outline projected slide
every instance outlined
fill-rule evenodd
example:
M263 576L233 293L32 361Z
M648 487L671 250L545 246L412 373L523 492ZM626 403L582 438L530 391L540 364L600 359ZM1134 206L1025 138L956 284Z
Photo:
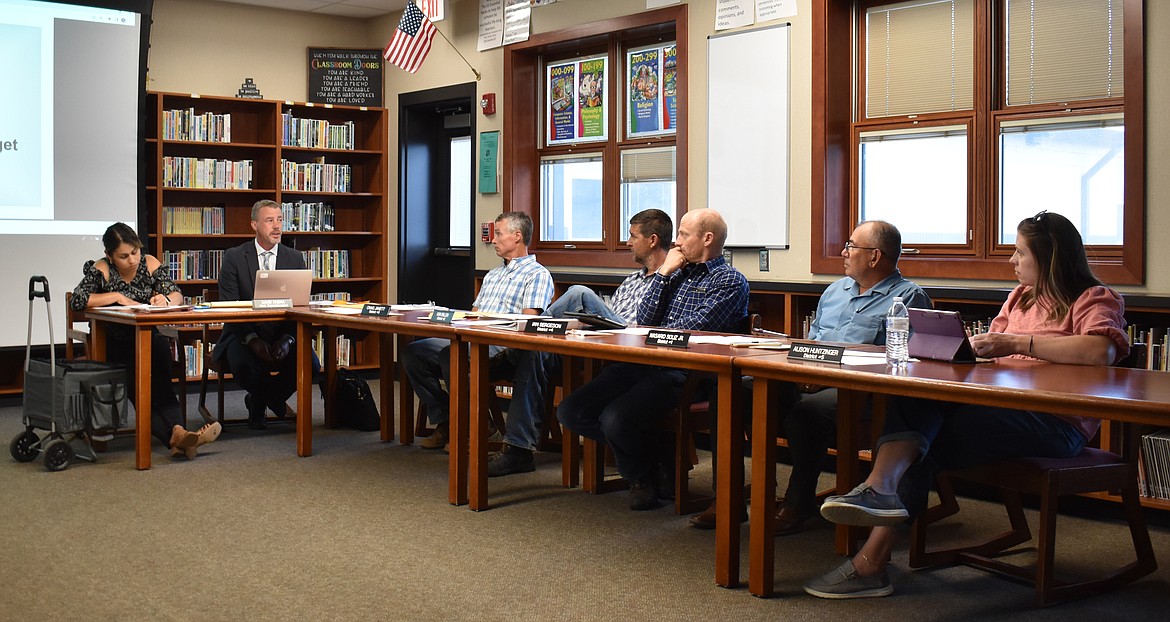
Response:
M54 305L80 281L84 261L102 257L101 235L112 222L126 222L149 239L137 220L143 189L139 151L143 142L141 107L144 101L145 45L149 32L151 0L80 0L65 2L0 0L0 266L0 293L0 316L18 321L0 322L0 347L23 345L27 338L27 290L30 276L48 277ZM33 343L47 343L48 335L43 316L33 323ZM59 343L62 325L56 327Z
M53 145L51 116L43 115L41 111L53 109L45 103L52 102L52 81L41 74L52 64L51 29L35 23L0 23L0 58L20 60L0 64L0 119L0 190L0 219L53 219L52 164Z

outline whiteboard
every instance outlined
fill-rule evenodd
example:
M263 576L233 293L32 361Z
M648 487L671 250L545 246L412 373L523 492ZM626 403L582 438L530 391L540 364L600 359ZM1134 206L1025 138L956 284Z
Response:
M728 223L729 233L726 247L788 247L789 153L789 24L775 26L708 37L708 206L720 212Z

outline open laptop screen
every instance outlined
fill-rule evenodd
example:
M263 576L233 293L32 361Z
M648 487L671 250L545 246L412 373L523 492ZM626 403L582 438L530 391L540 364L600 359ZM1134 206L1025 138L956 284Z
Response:
M291 299L293 306L309 306L312 280L312 271L308 269L298 270L261 270L256 272L254 299Z

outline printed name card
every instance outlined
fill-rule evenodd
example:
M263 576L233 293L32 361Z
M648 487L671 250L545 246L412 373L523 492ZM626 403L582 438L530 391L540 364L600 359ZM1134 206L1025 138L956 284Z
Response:
M645 345L652 345L681 348L688 348L690 333L677 331L659 330L650 330L647 335L645 341Z
M454 314L454 310L442 310L437 309L433 310L429 319L433 322L437 323L451 325Z
M788 356L790 360L795 359L819 362L834 363L840 364L846 349L844 346L838 346L826 345L808 342L800 342L798 343L792 343Z
M525 333L533 333L559 335L566 335L569 323L568 320L552 320L534 319L527 321L524 330Z
M291 298L275 298L273 299L257 299L253 300L252 307L254 309L288 309L293 307Z
M388 317L389 316L391 309L389 305L381 304L365 303L362 308L361 312L361 316Z

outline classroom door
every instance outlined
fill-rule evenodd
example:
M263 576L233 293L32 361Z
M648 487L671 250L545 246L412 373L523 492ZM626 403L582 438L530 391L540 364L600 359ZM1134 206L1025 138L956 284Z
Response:
M433 302L458 309L469 309L474 299L474 259L472 252L475 183L474 164L475 83L470 83L400 95L399 100L399 180L398 298L401 303Z

